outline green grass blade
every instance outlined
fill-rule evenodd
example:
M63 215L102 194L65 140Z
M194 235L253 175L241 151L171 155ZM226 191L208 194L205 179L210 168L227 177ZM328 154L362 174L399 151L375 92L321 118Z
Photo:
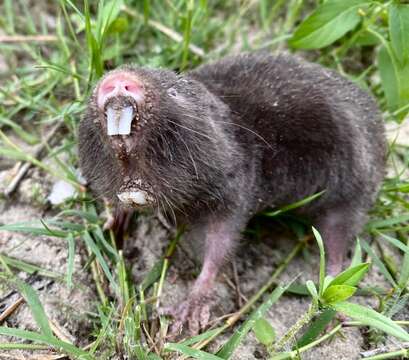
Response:
M325 189L324 191L319 192L305 198L301 200L285 206L275 211L271 212L267 212L262 215L273 217L289 211L303 206L313 201L321 196L325 193Z
M404 244L400 241L387 235L380 232L376 232L380 235L387 241L404 252L405 253L409 253L409 247Z
M166 351L172 351L179 352L185 355L192 357L196 359L205 360L221 360L223 359L217 356L200 350L194 349L182 344L172 343L167 343L164 347L165 352Z
M223 359L229 359L244 337L251 330L255 323L257 319L263 318L265 314L272 305L277 302L284 292L285 292L286 288L279 286L269 295L268 299L255 310L254 310L248 318L232 336L222 347L217 353L218 356Z
M105 275L109 281L116 293L119 295L120 293L118 286L113 277L109 267L99 248L94 241L91 236L89 232L85 232L82 236L82 237L84 241L90 249L91 251L95 256Z
M389 318L379 313L372 309L358 304L347 302L341 302L330 305L335 310L363 323L364 324L378 329L388 334L398 338L405 341L409 341L409 334L403 329L395 323Z
M317 319L312 322L303 335L298 341L294 349L296 349L307 345L316 339L320 333L322 333L335 316L336 315L336 311L330 308L327 308L319 315Z
M14 280L21 294L24 298L30 309L34 319L40 330L42 334L48 337L52 337L53 335L48 319L46 315L43 307L35 290L31 286L16 278L15 280Z
M69 234L67 238L68 246L68 251L67 268L66 279L67 287L72 289L73 283L72 279L73 275L74 268L75 254L75 240L73 235Z
M8 231L12 231L25 233L29 233L35 235L45 235L53 237L65 238L68 234L68 232L55 229L44 228L44 226L40 227L35 227L31 225L45 225L40 222L36 221L37 222L24 222L7 225L0 226L0 231L4 230Z
M24 261L2 254L0 254L0 256L5 263L9 266L17 269L26 273L31 274L37 273L39 275L50 278L56 279L62 277L62 275L58 273L48 270L42 268L36 265L28 263Z
M313 233L318 245L319 249L320 257L319 278L319 296L321 297L325 289L324 290L325 270L326 265L325 262L325 251L322 239L320 234L313 226L312 229Z
M366 241L361 241L361 244L363 248L368 254L372 259L374 263L379 269L386 279L390 282L393 287L397 287L397 285L395 280L379 257L377 256L369 245Z
M394 217L383 220L375 220L368 222L365 228L367 231L372 232L375 230L382 229L387 229L392 230L395 225L397 225L408 222L409 220L409 214L405 214L398 216Z
M188 346L192 345L201 341L207 340L207 339L212 337L213 335L218 333L223 327L217 327L219 328L212 329L205 332L199 335L191 337L184 341L180 343L187 346Z
M91 360L95 358L88 353L78 348L73 345L66 342L60 340L52 336L48 336L30 331L13 328L4 327L0 327L0 335L17 337L23 339L46 344L57 350L68 354L78 359Z

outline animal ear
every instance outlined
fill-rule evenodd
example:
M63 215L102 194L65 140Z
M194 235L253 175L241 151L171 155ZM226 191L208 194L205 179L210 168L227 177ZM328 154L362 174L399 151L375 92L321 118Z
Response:
M167 94L173 98L177 98L179 95L175 85L167 89Z
M187 101L185 94L183 90L183 84L179 81L174 84L174 85L167 89L167 93L169 97L175 100L176 102L181 103L186 103Z

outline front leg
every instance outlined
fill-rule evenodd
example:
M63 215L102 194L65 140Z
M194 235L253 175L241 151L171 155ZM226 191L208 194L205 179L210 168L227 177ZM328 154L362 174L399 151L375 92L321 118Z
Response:
M123 246L124 239L135 211L129 208L123 208L117 205L112 209L112 211L108 211L107 218L103 226L103 230L112 230L114 233L117 246L120 250ZM106 205L107 211L112 206L106 200Z
M210 311L211 295L217 274L227 258L233 251L245 223L236 220L232 217L224 219L214 217L206 223L202 230L205 234L204 255L202 269L199 276L194 283L192 288L185 301L179 305L164 311L175 319L171 333L175 334L181 331L183 324L188 323L189 332L195 334L202 328L206 326L210 317Z

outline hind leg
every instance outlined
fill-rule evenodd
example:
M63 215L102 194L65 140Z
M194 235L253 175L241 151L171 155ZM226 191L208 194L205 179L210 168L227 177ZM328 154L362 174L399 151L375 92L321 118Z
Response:
M339 273L343 269L343 265L348 248L353 238L358 234L361 229L365 219L361 212L349 208L335 207L317 215L315 225L320 233L324 242L326 252L328 261L327 270L329 274L333 276Z

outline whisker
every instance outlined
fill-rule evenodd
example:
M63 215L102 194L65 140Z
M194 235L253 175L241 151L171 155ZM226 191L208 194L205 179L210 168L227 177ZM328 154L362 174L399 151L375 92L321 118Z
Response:
M174 222L175 224L176 222L176 215L173 208L174 206L174 204L170 201L166 195L162 194L162 197L164 201L168 204L169 209L171 212ZM179 209L177 209L181 212L185 214L184 212Z
M166 121L167 121L179 127L184 128L184 129L192 132L209 139L210 140L214 141L215 139L207 135L197 131L189 128L185 126L179 124L167 118L166 117Z
M178 138L182 141L186 148L189 154L189 156L192 162L192 164L194 168L197 180L198 179L199 179L198 171L197 168L196 163L193 157L189 147L182 137L178 134Z
M237 124L237 123L219 120L216 120L212 119L213 122L231 125L236 126L245 130L249 132L257 137L265 143L271 150L275 150L273 146L263 137L259 134L253 130L243 125ZM202 121L204 121L202 118L188 114L184 114L184 116L185 116Z

